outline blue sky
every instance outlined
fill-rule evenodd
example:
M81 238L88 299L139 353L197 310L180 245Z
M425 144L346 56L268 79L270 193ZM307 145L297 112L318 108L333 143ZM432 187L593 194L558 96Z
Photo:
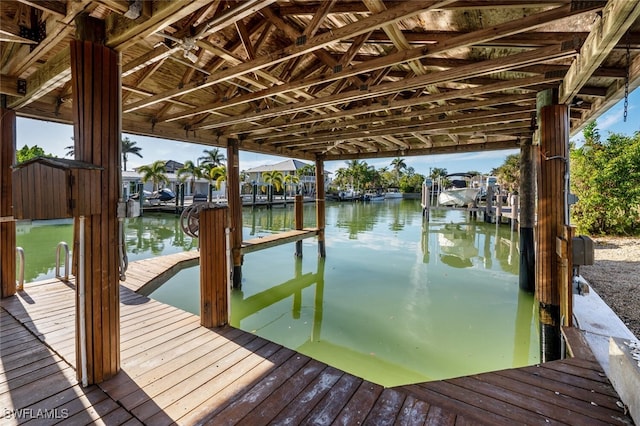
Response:
M458 154L447 154L413 157L405 157L405 163L414 168L417 173L427 175L430 168L438 167L447 169L449 173L475 170L486 173L502 164L507 156L518 152L518 150L502 150L485 152ZM38 145L48 153L63 157L66 151L65 147L73 144L72 138L73 132L72 126L28 119L18 118L17 125L17 143L18 149L25 145L31 146ZM143 157L130 156L127 166L129 170L144 164L148 164L156 160L166 160L171 159L181 162L188 160L196 161L202 154L203 150L212 148L207 146L125 134L140 146ZM601 135L605 137L611 132L631 135L640 129L640 90L635 90L630 96L627 122L623 123L623 101L618 103L598 119L598 126ZM284 160L280 157L240 151L240 169L244 170L264 164L272 164ZM389 166L392 158L367 160L367 163L377 168ZM346 164L342 161L334 161L325 163L326 169L332 172ZM575 135L574 140L579 144L582 135Z

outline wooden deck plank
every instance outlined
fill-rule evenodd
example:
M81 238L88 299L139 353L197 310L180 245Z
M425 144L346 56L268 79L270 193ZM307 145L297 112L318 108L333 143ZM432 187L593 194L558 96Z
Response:
M179 419L179 423L201 425L210 424L214 422L218 425L228 421L226 415L218 415L222 410L246 395L247 389L251 389L258 382L264 380L265 377L271 377L271 372L284 362L292 357L294 352L287 348L279 347L277 351L260 362L247 373L243 375L231 383L226 385L223 389L202 403L196 408L192 410L186 415ZM226 423L227 424L233 424L236 422Z
M231 425L235 424L250 412L267 398L280 386L310 360L308 357L297 354L294 356L292 351L285 348L289 353L289 358L275 369L269 376L264 378L235 400L218 413L213 412L208 416L202 419L203 423L216 417L216 423L220 421L220 425Z
M330 392L327 392L321 401L310 411L308 415L302 422L306 424L331 424L360 385L362 383L362 379L356 377L348 374L344 374L333 387Z
M424 384L417 384L402 387L410 392L418 398L427 401L432 405L436 405L456 413L461 414L469 420L486 424L510 426L514 424L513 420L481 407L462 401L439 392L430 387L424 386Z
M393 425L395 422L406 398L406 394L393 389L388 388L383 390L381 394L363 424L367 426L379 426Z
M328 392L329 392L342 376L344 372L332 367L327 367L301 392L272 420L273 423L280 424L299 424L317 404L324 396Z
M553 413L555 419L566 422L577 421L581 423L591 423L598 424L599 419L602 423L599 424L614 424L618 423L615 419L619 413L618 409L612 410L592 404L593 400L589 402L580 400L573 395L569 396L556 391L551 391L543 388L533 387L526 383L515 380L505 376L495 375L488 375L474 376L474 378L495 386L508 390L510 394L521 401L526 399L528 404L532 409L535 404L538 404L540 410L546 413ZM554 405L559 408L550 407ZM588 412L588 416L583 415Z
M613 397L618 397L611 385L599 381L595 382L589 379L580 377L573 374L561 374L564 372L549 368L545 364L541 364L537 366L523 367L521 370L528 373L540 376L546 380L556 381L575 387L590 391L596 392Z
M82 389L75 379L74 307L75 294L72 286L54 280L28 286L28 293L2 300L0 348L0 402L25 401L32 407L69 410L69 422L100 424L259 424L276 423L325 424L497 424L557 422L599 424L625 423L629 418L616 406L617 396L598 364L587 359L556 361L552 363L456 379L385 389L243 331L229 327L209 330L199 326L198 317L137 294L121 285L122 372L99 386ZM165 259L159 263L164 269L171 264ZM152 270L152 261L144 267Z
M157 417L168 411L174 416L180 416L172 409L179 405L179 400L185 401L192 392L197 391L212 381L256 351L268 344L264 339L256 338L243 345L226 344L232 350L228 352L220 352L218 360L210 361L209 357L205 358L206 365L199 368L191 369L191 375L182 373L179 383L167 389L161 381L162 389L151 394L152 398L131 409L138 419L146 423L157 424L162 422ZM213 383L217 385L224 385L224 379Z
M431 406L429 410L425 425L434 426L438 426L455 425L456 421L456 416L452 412L444 410L443 408L436 406Z
M65 421L75 415L84 411L90 406L101 402L109 397L96 386L91 386L87 388L83 388L78 384L63 391L38 402L26 408L36 410L53 410L59 416L65 416ZM36 424L40 426L52 425L60 422L60 419L53 418L49 419L34 419L25 424Z
M271 394L253 410L238 422L239 425L244 425L251 426L269 423L279 412L285 408L289 401L293 400L306 386L326 368L326 365L314 360L309 360L304 366L293 374L290 378Z
M338 416L332 424L347 426L362 423L369 413L378 397L383 390L382 386L367 381L363 381L358 388L352 397L340 412Z
M397 426L421 425L425 423L430 406L427 402L417 399L412 395L408 395L394 424Z
M528 373L519 369L512 370L503 370L495 373L496 376L502 376L517 380L530 386L538 388L538 391L546 390L555 393L557 392L573 401L580 401L591 404L591 401L599 406L615 410L619 408L616 403L617 399L613 397L581 388L573 386L557 381L543 378L539 376Z
M269 235L244 241L242 243L241 250L242 254L246 254L260 250L302 240L303 239L314 237L318 234L318 230L314 228L306 228L302 230L292 230Z
M123 360L123 368L132 373L126 374L121 372L113 378L101 384L101 387L107 391L117 400L141 388L145 388L161 378L167 386L178 382L177 378L175 382L170 382L172 373L179 369L197 362L208 354L213 352L217 348L227 343L232 339L241 338L245 335L238 331L235 333L230 333L225 336L218 336L211 334L215 337L210 340L200 340L197 347L187 352L178 355L172 359L168 359L167 362L162 362L162 355L149 369L136 368L135 359L127 358ZM248 341L247 336L244 341Z
M604 425L605 423L584 415L579 411L568 407L552 403L547 399L537 399L534 390L524 394L517 392L524 389L518 386L509 386L508 382L500 378L495 380L489 380L493 375L487 375L491 377L482 380L478 380L483 376L467 377L455 379L456 384L474 392L482 394L513 406L518 406L527 411L532 412L529 417L533 420L538 415L544 418L540 420L540 424L548 423L549 421L566 423L577 422L582 424L589 423L596 425ZM582 407L583 410L591 407Z
M217 408L218 404L223 404L229 396L223 391L232 389L235 383L242 378L250 382L256 382L264 370L253 370L280 349L280 345L267 341L266 344L258 349L254 350L241 360L230 365L227 369L216 375L215 380L209 380L205 383L169 406L163 408L163 414L167 414L172 418L177 418L179 423L191 424L208 411ZM149 419L149 423L160 426L164 424L155 416ZM219 363L219 369L224 369L223 364Z

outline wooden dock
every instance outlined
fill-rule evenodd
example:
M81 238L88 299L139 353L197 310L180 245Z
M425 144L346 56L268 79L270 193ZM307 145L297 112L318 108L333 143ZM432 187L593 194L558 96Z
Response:
M3 424L18 424L32 418L35 424L128 424L168 425L173 424L257 425L262 424L460 424L632 424L617 403L618 397L598 364L592 359L575 358L529 367L386 389L249 333L231 327L208 329L200 326L198 317L135 293L130 288L140 288L152 271L147 261L131 263L126 286L120 286L121 346L121 372L100 385L83 388L75 381L74 313L75 283L50 280L27 284L24 292L1 301L1 326L0 407ZM170 260L165 258L158 270L166 270ZM44 420L42 412L59 418Z

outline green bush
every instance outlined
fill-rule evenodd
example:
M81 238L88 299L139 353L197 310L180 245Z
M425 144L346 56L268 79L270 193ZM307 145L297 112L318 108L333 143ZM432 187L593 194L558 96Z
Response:
M582 147L571 150L571 191L578 196L578 202L572 207L572 220L579 232L594 235L640 235L640 132L636 132L632 137L614 133L610 134L607 140L602 142L594 121L584 129L585 142Z

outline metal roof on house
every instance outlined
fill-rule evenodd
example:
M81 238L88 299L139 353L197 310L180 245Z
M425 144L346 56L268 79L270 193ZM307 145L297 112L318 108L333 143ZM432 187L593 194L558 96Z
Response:
M281 162L269 165L263 165L246 170L244 172L251 173L259 173L269 171L281 171L285 172L296 171L301 168L305 166L310 165L310 163L306 163L298 160L292 159L288 159Z

